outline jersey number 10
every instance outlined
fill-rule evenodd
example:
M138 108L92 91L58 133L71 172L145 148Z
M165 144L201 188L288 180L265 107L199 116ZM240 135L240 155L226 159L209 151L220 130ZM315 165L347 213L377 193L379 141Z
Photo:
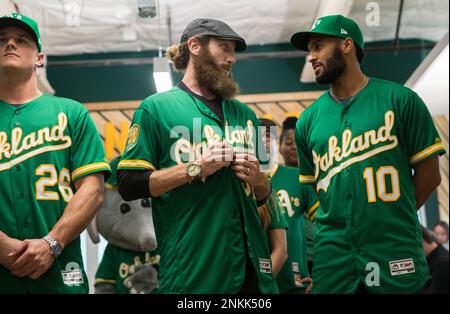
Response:
M368 167L364 169L363 176L366 183L368 202L371 203L376 202L375 182L376 180L376 186L377 194L379 199L385 202L392 202L397 201L400 196L400 187L399 182L398 171L394 167L390 166L384 166L377 169L375 176L373 167ZM386 181L389 177L391 185L391 191L387 192Z

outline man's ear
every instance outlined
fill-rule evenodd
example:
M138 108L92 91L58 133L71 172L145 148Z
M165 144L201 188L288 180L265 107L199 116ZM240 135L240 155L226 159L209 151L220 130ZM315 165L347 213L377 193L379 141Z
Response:
M342 46L343 44L342 53L346 55L350 54L353 49L355 48L353 40L351 38L347 38L343 41Z
M200 52L201 46L199 41L198 38L194 37L192 37L187 41L190 53L197 56Z
M38 67L42 67L44 64L44 53L39 53L36 59L36 61L35 65Z

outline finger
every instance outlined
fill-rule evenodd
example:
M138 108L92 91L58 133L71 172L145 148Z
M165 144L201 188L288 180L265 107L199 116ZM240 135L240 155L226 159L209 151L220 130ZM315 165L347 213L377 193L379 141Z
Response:
M23 269L24 267L29 261L31 257L30 253L27 251L26 251L12 264L12 268L16 270Z
M30 262L26 264L21 268L12 272L13 274L14 275L20 277L24 277L29 275L35 271L37 270L37 268L36 263L32 262Z
M46 269L42 267L42 268L36 270L28 275L31 279L35 280L41 277L46 271Z
M246 161L247 159L247 154L243 153L236 153L235 156L235 160L238 161Z
M232 165L232 169L236 172L243 173L241 174L246 174L247 170L245 169L248 169L244 166L240 165Z
M247 182L248 178L248 176L242 173L238 172L234 174L236 175L236 177L243 181Z
M16 257L22 255L23 253L26 249L28 245L28 242L26 241L22 241L19 245L14 251L9 254L8 253L8 257Z
M240 166L247 167L247 164L248 162L244 160L233 160L233 164L237 166Z

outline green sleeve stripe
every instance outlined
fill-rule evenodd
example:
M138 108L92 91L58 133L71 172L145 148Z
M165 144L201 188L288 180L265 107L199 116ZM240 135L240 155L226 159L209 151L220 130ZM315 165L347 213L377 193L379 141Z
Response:
M102 283L107 283L116 284L116 281L115 280L107 279L100 278L96 278L95 280L95 284Z
M409 160L410 164L415 164L420 161L424 159L437 152L442 151L445 153L445 148L443 144L441 143L437 143L425 149L411 157L410 158Z
M151 163L147 161L143 160L121 160L118 165L118 169L130 169L128 168L135 169L142 169L142 168L150 170L156 170L156 167Z
M109 164L105 162L99 162L97 163L96 163L85 165L76 169L72 172L72 181L76 181L76 179L85 174L89 172L91 172L95 171L95 172L107 170L111 171Z
M320 203L318 200L308 211L308 216L311 216L313 213L318 207Z
M306 176L300 175L299 178L299 182L304 183L315 183L315 177L313 176Z

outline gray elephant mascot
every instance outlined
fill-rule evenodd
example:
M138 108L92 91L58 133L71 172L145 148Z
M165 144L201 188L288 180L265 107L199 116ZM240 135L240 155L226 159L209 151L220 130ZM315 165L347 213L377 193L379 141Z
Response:
M119 158L115 158L111 163L112 174L106 185L104 205L99 210L96 216L88 228L88 234L94 243L100 243L100 235L108 241L105 251L96 273L95 294L139 294L158 293L158 270L160 257L158 253L156 239L153 225L151 199L146 198L128 202L123 200L117 189L117 180L116 171Z

